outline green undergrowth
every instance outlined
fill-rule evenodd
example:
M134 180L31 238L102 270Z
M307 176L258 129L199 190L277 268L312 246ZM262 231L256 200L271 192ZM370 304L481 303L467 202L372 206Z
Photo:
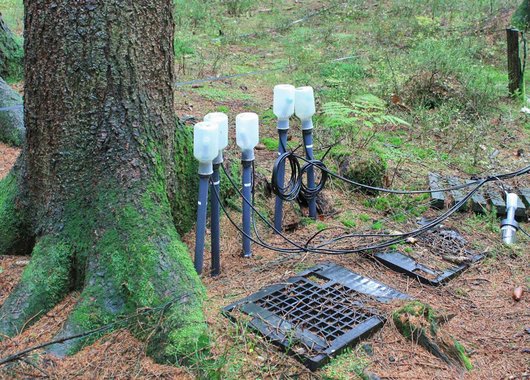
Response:
M424 214L429 208L429 194L424 194L413 196L415 197L390 194L367 199L364 203L365 206L374 209L392 217L392 219L398 222L404 222L412 216L418 217Z
M342 380L357 379L368 380L369 378L365 373L365 369L370 363L369 358L361 347L354 350L348 349L343 353L331 360L331 362L322 369L322 379L327 380Z

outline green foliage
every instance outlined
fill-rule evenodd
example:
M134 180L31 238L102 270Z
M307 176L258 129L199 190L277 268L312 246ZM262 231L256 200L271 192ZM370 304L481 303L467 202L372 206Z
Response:
M0 12L0 76L4 78L9 82L16 82L23 78L23 56L24 55L22 38L13 34L4 22Z
M511 22L512 26L522 31L528 30L530 23L530 2L527 0L522 0L520 5L514 13L512 17Z
M409 196L403 196L392 194L386 195L368 199L365 202L365 206L374 208L376 210L382 212L386 215L390 215L396 222L404 222L412 216L420 216L426 212L429 208L429 194L424 194L413 197Z
M277 138L263 137L262 136L261 141L269 151L278 151L279 143L278 139Z
M322 379L327 380L333 380L368 379L364 372L365 368L369 366L369 359L362 349L357 349L354 351L347 349L343 353L336 357L327 365L322 370Z
M233 16L239 17L253 8L256 4L256 0L221 0L221 2L225 7L227 11L228 15Z
M350 228L354 228L357 226L356 217L351 211L345 211L347 212L343 212L340 216L340 221L345 227Z
M241 198L240 197L236 189L232 185L229 179L223 170L221 168L220 175L220 191L221 199L224 203L224 204L236 209L240 209L241 203L236 201ZM224 166L227 170L228 175L229 175L233 182L237 185L241 184L242 178L241 168L239 164L229 160L225 160Z
M249 102L253 101L253 97L239 89L214 87L209 86L205 86L194 90L202 96L213 101L220 102L224 102L234 100L240 100Z
M409 103L422 104L427 107L438 107L445 102L449 102L470 117L475 117L480 113L486 112L489 106L499 97L507 94L506 83L506 75L486 66L475 59L481 52L482 46L469 39L447 39L441 40L433 38L429 38L418 43L411 53L412 59L411 68L415 74L413 84L413 93L409 97Z
M348 101L358 94L359 88L363 85L362 81L369 77L367 73L357 60L350 60L342 62L333 62L322 65L319 74L323 77L324 83L326 86L323 91L324 95L328 101L335 101L339 102Z
M195 53L195 51L189 41L176 37L174 42L175 58L180 59L186 56L186 55L190 55Z
M382 187L387 169L387 162L377 152L371 151L360 151L356 157L347 157L340 161L339 169L341 175L351 181L374 187ZM356 187L352 185L354 189L370 194L377 194L376 190L367 189L362 187Z
M209 11L212 5L210 1L190 0L174 0L175 8L174 16L176 25L180 27L189 26L197 28L201 22L207 20L209 16Z
M325 128L329 130L331 135L334 139L355 140L360 143L362 139L373 135L377 128L388 124L410 126L408 122L398 117L388 113L385 102L379 98L371 94L357 95L348 104L336 102L332 102L324 103L322 107L323 114L320 121Z

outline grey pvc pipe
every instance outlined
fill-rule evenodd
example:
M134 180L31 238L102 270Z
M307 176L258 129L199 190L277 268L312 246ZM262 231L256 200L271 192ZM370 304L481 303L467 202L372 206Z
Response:
M279 145L278 150L279 155L280 155L286 152L289 123L289 120L279 120L278 123ZM282 199L278 196L276 196L275 208L274 225L277 232L278 233L282 231L283 209L283 203ZM284 187L285 165L284 162L278 166L277 188L281 189Z
M252 202L252 160L245 160L245 154L244 152L242 163L243 167L242 180L243 187L242 192L244 198L242 208L243 211L242 218L243 229L244 235L242 236L243 240L243 248L242 257L251 257L252 254L251 249L251 241L249 237L251 236L251 209L250 202Z
M202 274L204 259L204 251L206 227L207 205L209 182L210 175L200 175L199 190L198 205L197 214L196 237L195 252L194 265L197 273Z
M312 128L306 129L305 130L303 125L303 137L306 156L307 160L314 160L313 145ZM307 185L309 189L315 189L315 181L314 170L313 166L310 166L307 171ZM310 218L316 219L317 215L316 201L316 197L312 197L314 198L308 199L309 213Z
M221 271L220 262L220 206L218 197L214 194L220 194L220 171L219 173L220 164L214 164L213 169L211 189L210 199L211 209L211 260L211 275L215 276L219 275Z

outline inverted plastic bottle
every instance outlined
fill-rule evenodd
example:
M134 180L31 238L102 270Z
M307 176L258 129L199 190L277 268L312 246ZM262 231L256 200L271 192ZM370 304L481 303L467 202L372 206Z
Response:
M313 127L312 122L312 118L316 111L314 92L313 88L309 86L302 87L296 88L295 93L295 113L298 118L302 121L302 130L310 129Z
M200 122L195 125L194 130L194 156L199 162L199 175L211 175L213 170L212 167L212 161L217 157L219 150L219 129L217 124L209 122Z
M229 142L228 139L228 116L224 113L220 112L208 113L204 118L204 121L212 123L217 124L219 130L219 134L218 147L220 153L227 147Z
M236 142L243 152L243 160L254 160L254 148L259 142L259 118L257 114L253 113L241 113L236 116Z
M281 84L275 86L273 92L273 112L280 121L288 120L294 113L295 107L295 87L291 85L287 84ZM288 129L288 123L286 127L278 125L278 129Z

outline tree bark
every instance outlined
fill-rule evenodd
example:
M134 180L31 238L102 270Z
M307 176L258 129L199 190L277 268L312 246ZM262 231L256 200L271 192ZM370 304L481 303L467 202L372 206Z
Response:
M0 12L0 76L4 78L20 79L22 72L23 49L21 44L5 23Z
M193 213L193 179L197 176L191 153L191 132L178 124L173 110L173 2L169 0L92 0L72 1L25 0L25 113L27 140L21 161L5 186L11 197L20 199L15 205L13 235L35 238L31 260L19 284L0 309L0 334L11 336L51 308L74 288L82 290L78 303L59 335L64 336L89 330L141 309L157 307L177 298L182 301L168 308L151 341L158 348L149 350L159 359L178 357L194 349L204 336L205 326L202 311L203 288L195 272L188 252L177 231L189 228ZM88 341L74 340L53 347L51 351L59 355L75 352Z
M23 116L22 97L15 91L0 77L0 141L9 145L20 147L23 143L25 139L25 132Z

